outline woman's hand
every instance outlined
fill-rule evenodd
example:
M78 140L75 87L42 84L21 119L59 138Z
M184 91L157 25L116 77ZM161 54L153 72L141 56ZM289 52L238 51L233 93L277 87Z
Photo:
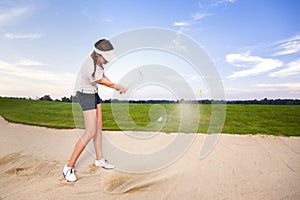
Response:
M123 86L116 85L115 89L121 93L119 94L125 94L127 91L127 89L122 87Z

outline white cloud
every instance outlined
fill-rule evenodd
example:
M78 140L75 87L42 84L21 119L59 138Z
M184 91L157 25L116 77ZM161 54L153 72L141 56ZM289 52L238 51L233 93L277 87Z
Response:
M192 16L192 21L194 21L192 22L197 21L204 18L205 17L210 15L212 14L206 13L197 13Z
M300 74L300 59L299 59L295 61L293 61L287 64L287 68L274 72L269 74L270 77L284 77L294 75Z
M0 60L0 96L19 96L30 97L41 96L45 94L49 94L55 98L59 98L67 95L67 96L72 94L75 86L76 75L74 74L64 72L43 70L38 68L30 68L25 66L40 65L40 62L27 59L23 59L15 64L11 64L7 62Z
M210 6L217 6L221 4L235 3L237 1L235 0L217 0L217 1L211 4Z
M40 34L19 34L7 33L2 36L6 39L11 39L9 40L15 39L28 40L32 40L41 38L43 36Z
M26 7L22 7L20 8L10 8L10 9L5 11L1 13L0 14L0 25L3 25L19 17L20 17L29 11L30 10Z
M208 13L197 13L193 15L192 15L190 19L185 21L174 22L173 25L176 26L183 27L190 26L196 23L200 20L206 17L207 16L212 15Z
M188 22L183 22L185 21L181 22L174 22L173 25L176 26L188 26L191 24Z
M245 77L253 75L257 75L274 69L282 66L284 64L280 61L275 59L265 58L264 58L257 56L251 56L249 52L245 52L247 53L237 54L230 54L226 55L226 61L230 64L240 67L246 67L249 69L247 69L235 72L227 77L228 78L232 78ZM250 68L247 67L252 67Z
M25 78L34 80L53 81L63 81L67 79L68 78L74 78L72 74L68 73L55 72L43 70L35 68L28 68L20 67L20 65L24 66L41 65L41 63L37 61L27 60L29 59L24 59L15 64L11 64L7 62L3 61L0 60L0 75L4 74L21 78Z
M25 58L21 59L16 65L25 66L41 66L46 65L38 61Z
M38 82L34 81L29 81L25 79L17 78L16 78L12 76L1 76L0 74L1 79L0 80L0 96L19 97L30 97L34 99L35 99L42 96L46 94L48 94L54 99L59 99L65 96L69 96L74 93L73 92L74 88L74 84L68 80L64 82L60 81L61 82L54 82L42 81Z
M295 82L297 83L287 83L265 84L257 84L253 86L263 88L278 89L278 88L280 89L291 90L296 91L294 90L299 90L300 92L300 82Z
M300 34L293 37L283 40L280 41L275 43L275 45L279 45L280 46L276 48L280 50L274 54L274 56L278 56L285 55L294 54L300 52Z

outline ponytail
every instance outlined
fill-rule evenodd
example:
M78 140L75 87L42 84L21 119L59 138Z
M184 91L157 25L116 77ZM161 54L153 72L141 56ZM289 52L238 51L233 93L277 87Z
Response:
M97 56L95 51L93 51L91 56L93 60L94 68L94 70L92 74L92 77L95 77L96 67L97 60Z
M94 69L93 74L92 72L92 77L95 77L96 68L97 64L97 54L94 50L91 55L92 59L93 59ZM104 69L102 65L102 63L100 63L100 67L103 69Z

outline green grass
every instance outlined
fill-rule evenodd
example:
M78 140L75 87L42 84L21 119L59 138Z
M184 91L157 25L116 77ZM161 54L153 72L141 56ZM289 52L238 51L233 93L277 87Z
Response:
M75 128L74 124L72 112L72 104L70 103L57 102L45 101L37 101L21 99L5 98L0 98L0 115L3 116L7 120L11 122L26 124L31 125L42 126L54 128Z
M190 104L186 105L174 104L102 104L103 116L103 128L106 130L133 130L152 131L159 130L165 132L197 132L206 133L221 129L218 119L214 123L210 124L212 109L212 105L196 105ZM300 136L300 106L292 105L226 105L226 118L222 132L233 134L262 134L292 136ZM45 101L35 101L22 99L4 98L0 98L0 115L4 117L8 121L25 124L55 128L68 128L83 127L82 111L79 106L75 104L73 108L74 112L72 112L72 103L55 102ZM223 105L214 105L214 110L218 117L220 110ZM156 121L161 116L165 116L165 123Z
M227 105L227 114L225 123L223 131L224 133L241 134L260 134L275 135L296 136L300 136L300 105Z

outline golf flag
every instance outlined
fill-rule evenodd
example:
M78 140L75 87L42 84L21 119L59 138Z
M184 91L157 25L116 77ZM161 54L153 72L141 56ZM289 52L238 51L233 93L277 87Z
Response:
M201 88L199 92L200 94L201 96L202 94L202 90Z

